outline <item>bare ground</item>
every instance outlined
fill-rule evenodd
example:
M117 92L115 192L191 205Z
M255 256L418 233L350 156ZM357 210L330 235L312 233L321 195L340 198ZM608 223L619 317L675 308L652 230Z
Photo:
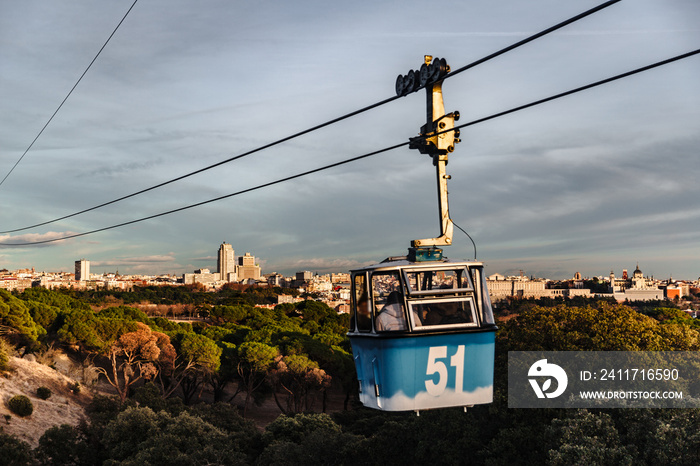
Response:
M31 357L23 359L16 357L10 357L11 370L0 375L0 429L29 443L33 447L37 447L40 436L51 427L63 424L78 425L85 417L85 408L91 403L93 394L116 395L114 389L102 378L89 390L86 386L86 375L81 362L70 358L65 352L56 349L51 356L50 361L54 368L34 361ZM261 430L279 416L281 412L271 395L260 405L250 404L247 411L247 417ZM26 395L32 402L34 409L32 415L22 418L8 410L7 403L14 395ZM326 399L326 412L334 412L343 410L344 394L342 390L334 385L328 391ZM43 386L49 388L53 394L47 401L37 397L36 389ZM213 393L205 389L194 402L213 402ZM245 394L240 392L231 402L243 413ZM323 402L321 393L317 395L311 411L316 412L323 412ZM78 394L72 392L68 386L77 382L83 383L83 387ZM235 389L235 385L231 384L224 399L229 399ZM4 415L11 416L8 422Z
M76 425L84 418L84 408L90 403L92 396L85 388L78 394L73 393L68 386L76 381L47 366L30 360L10 357L11 371L5 373L0 376L0 425L5 433L12 434L27 442L33 447L38 446L38 440L45 430L55 425L67 424ZM9 399L16 395L26 395L31 401L34 408L32 415L23 418L16 415L9 410L7 406ZM53 395L47 400L42 400L36 396L36 389L43 386L49 388ZM5 415L11 416L8 422Z

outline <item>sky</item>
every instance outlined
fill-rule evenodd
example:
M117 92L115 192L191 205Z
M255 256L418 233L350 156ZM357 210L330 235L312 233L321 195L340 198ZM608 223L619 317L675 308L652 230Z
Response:
M318 1L140 0L48 127L0 188L0 231L14 229L60 217L188 173L393 96L396 76L420 67L426 54L445 58L454 70L595 6L602 1L516 0L443 1L429 8L417 1ZM700 54L690 58L591 90L463 129L448 165L451 217L472 236L488 272L566 279L574 275L597 276L636 268L657 278L697 279L700 275ZM425 91L421 90L361 115L181 181L95 211L38 228L0 236L0 268L72 272L75 259L90 259L92 272L180 274L201 268L216 269L216 253L222 241L232 244L237 256L250 251L266 273L341 272L406 253L411 240L439 235L435 172L429 157L405 147L285 183L152 220L83 237L35 246L5 246L97 229L217 197L407 141L425 122ZM624 0L559 31L446 80L443 86L446 111L459 110L463 123L700 48L700 3L695 0ZM39 132L132 4L132 0L0 1L0 178L5 176ZM471 241L456 228L453 244L444 253L452 260L475 258Z

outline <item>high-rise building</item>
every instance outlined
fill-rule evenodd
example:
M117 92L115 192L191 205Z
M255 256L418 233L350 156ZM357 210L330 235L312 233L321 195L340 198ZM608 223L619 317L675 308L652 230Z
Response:
M260 280L261 276L261 268L255 264L255 257L248 253L243 256L239 257L239 264L236 269L237 275L238 280L246 280L251 279L256 280Z
M240 257L239 258L239 265L244 266L254 266L255 264L255 257L253 256L249 253L245 253L245 255Z
M82 260L75 261L75 281L85 281L90 279L90 261L84 259L80 259Z
M236 266L233 247L229 244L224 242L221 245L218 252L217 269L221 280L227 282L236 281Z

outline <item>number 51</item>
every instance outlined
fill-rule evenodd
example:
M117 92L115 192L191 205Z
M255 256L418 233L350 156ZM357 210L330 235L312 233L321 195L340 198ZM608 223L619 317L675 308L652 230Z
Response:
M426 391L433 396L440 396L444 391L448 382L448 373L447 368L444 362L437 360L447 358L447 346L440 346L438 347L430 347L426 373L426 375L433 376L436 372L438 375L438 379L435 383L432 378L425 381ZM465 345L459 345L455 354L450 357L450 366L455 367L456 373L455 388L455 392L459 393L463 391L463 379L464 363Z

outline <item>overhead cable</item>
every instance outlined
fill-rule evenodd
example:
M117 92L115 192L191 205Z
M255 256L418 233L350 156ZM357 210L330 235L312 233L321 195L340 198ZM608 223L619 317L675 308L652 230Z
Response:
M315 173L377 155L401 147L409 145L409 142L404 142L328 165L246 189L204 201L141 218L86 232L73 234L48 240L20 243L5 243L0 240L0 247L9 246L25 246L49 243L88 235L148 220L197 207L271 186L303 177ZM542 99L466 123L436 134L441 134L487 121L576 93L620 79L692 56L700 53L700 49L693 51L602 80L564 92Z
M460 68L450 71L444 78L448 78L474 67L491 59L508 52L523 45L542 37L561 28L590 15L621 1L622 0L611 0L562 22L558 24L526 38L520 41L483 58Z
M349 163L383 153L409 144L409 142L405 142L388 147L348 159L318 168L303 172L260 185L193 204L137 219L94 230L86 232L73 234L58 238L33 242L21 243L4 243L0 242L0 247L5 246L21 246L43 244L84 236L152 219L166 215L190 209L225 199L261 189L278 184Z
M494 114L456 126L449 130L436 133L438 135L477 124L545 103L554 100L605 84L627 77L655 68L695 55L700 53L700 48L696 50L686 53L664 60L630 71L564 92L504 111Z
M138 0L135 0L100 49L82 74L63 100L30 144L10 170L0 182L0 187L14 170L39 138L68 99L73 92L104 49L134 7Z
M373 109L384 105L400 98L400 95L391 97L346 114L299 132L293 134L216 163L126 195L85 209L50 220L19 228L1 231L0 234L12 233L27 230L57 222L108 206L184 179L234 161L310 133ZM540 32L456 70L445 76L447 78L472 67L476 66L521 46L603 9L622 0L611 0Z

